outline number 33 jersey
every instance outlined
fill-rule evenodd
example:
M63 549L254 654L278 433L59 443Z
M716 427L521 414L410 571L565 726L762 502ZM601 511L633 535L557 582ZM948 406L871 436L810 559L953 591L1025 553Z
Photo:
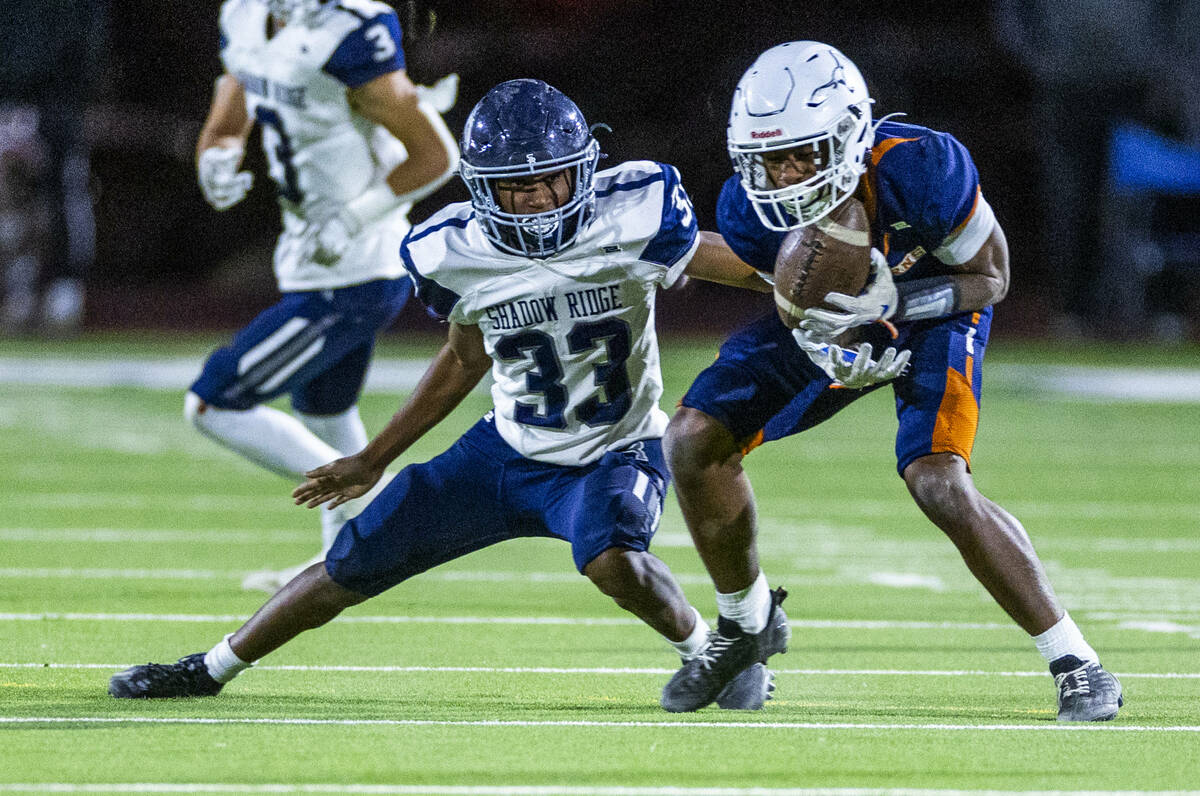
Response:
M281 291L335 288L404 274L394 252L407 229L405 206L369 227L338 262L329 267L308 261L304 245L305 215L349 202L383 179L407 155L402 143L384 129L353 112L346 93L378 77L405 68L399 23L393 8L373 0L344 0L321 11L309 24L297 20L267 37L269 11L263 0L226 0L220 11L221 57L226 70L243 85L249 117L259 125L271 177L278 187L284 230L275 253L275 270ZM386 226L401 226L388 233Z
M657 288L672 286L696 251L698 235L694 211L673 166L639 160L599 172L595 179L596 204L593 219L570 246L543 260L503 254L484 236L468 202L450 205L410 232L401 248L401 258L417 286L417 295L433 310L453 323L480 326L486 350L494 360L492 393L496 409L496 426L506 442L527 458L562 465L584 465L601 457L606 451L663 434L668 419L658 404L663 390L653 312Z

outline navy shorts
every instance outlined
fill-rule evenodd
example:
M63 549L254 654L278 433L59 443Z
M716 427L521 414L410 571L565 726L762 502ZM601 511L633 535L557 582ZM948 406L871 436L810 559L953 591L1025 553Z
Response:
M827 375L807 358L774 312L735 333L722 345L717 360L697 377L680 403L709 415L727 427L747 453L759 444L795 434L819 424L865 394L890 384L894 392L898 427L895 449L899 474L914 460L931 453L954 452L969 464L978 423L983 361L993 311L989 309L903 325L897 339L892 340L879 324L865 331L876 356L889 345L913 351L905 376L860 391L834 387Z
M495 543L520 537L554 537L570 542L575 565L579 571L609 547L646 551L658 523L669 477L659 439L644 440L606 454L593 463L578 467L541 463L521 456L501 438L489 413L447 450L430 461L405 467L359 515L345 523L326 557L325 567L332 580L359 594L374 596L417 574Z
M413 291L411 280L405 277L332 290L286 293L278 303L259 314L229 344L210 355L191 390L208 404L221 409L245 410L288 393L294 409L309 414L326 415L343 413L358 401L377 334L388 327L400 312Z

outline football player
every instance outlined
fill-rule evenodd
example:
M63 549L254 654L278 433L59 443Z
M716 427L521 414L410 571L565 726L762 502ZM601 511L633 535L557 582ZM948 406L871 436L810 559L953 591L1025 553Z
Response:
M577 106L541 80L512 80L494 87L473 109L463 132L461 174L472 200L447 206L407 235L400 252L423 302L450 322L448 340L405 405L362 451L313 470L293 494L297 504L337 506L368 493L389 463L450 412L490 370L494 407L444 453L425 463L406 466L359 515L344 524L325 560L304 570L227 640L173 664L137 666L111 677L109 692L118 698L215 694L240 671L298 634L425 570L504 540L534 535L568 540L576 568L602 591L664 636L685 661L707 649L709 628L685 597L666 565L647 550L658 523L669 479L659 440L668 420L659 406L662 387L653 317L656 291L687 275L757 290L770 288L713 233L698 232L692 204L673 166L639 160L597 172L600 150ZM742 669L714 699L725 708L758 709L770 693L772 676L762 664ZM775 645L785 645L790 628L780 622L772 630Z
M773 312L733 335L721 348L718 360L696 378L663 440L683 515L717 590L720 618L708 652L685 664L664 689L663 704L673 710L693 710L709 703L730 677L774 651L772 628L782 612L757 562L754 498L740 462L755 445L807 430L883 383L877 379L856 389L834 389L829 374L802 353L853 328L882 344L898 346L911 356L909 371L892 380L899 426L895 446L898 471L921 510L953 540L971 571L1012 619L1030 634L1058 683L1060 721L1113 719L1122 703L1121 689L1059 602L1020 522L977 490L969 468L979 415L982 366L994 304L1005 296L1010 278L1005 236L981 191L977 171L967 150L949 134L886 119L873 123L868 89L855 65L834 47L801 40L777 46L761 54L736 87L728 129L728 147L736 172L724 186L718 201L718 227L735 252L752 266L770 272L785 232L820 222L851 196L863 202L871 220L874 280L859 297L830 293L825 301L841 310L810 309L794 335Z
M211 354L186 396L185 415L202 433L264 467L293 479L325 462L361 448L367 439L356 405L376 337L401 311L413 288L395 251L408 229L408 208L449 180L456 165L457 149L439 114L452 105L457 81L453 75L434 92L415 86L406 75L398 18L391 6L371 0L226 0L220 10L221 56L225 67L197 145L197 176L206 200L219 211L239 203L251 186L252 174L239 170L248 133L257 124L278 196L283 229L274 252L274 273L284 298L251 321L228 345ZM242 585L274 592L306 564L288 571L252 573ZM350 511L323 511L321 558ZM263 404L283 394L289 395L294 416Z

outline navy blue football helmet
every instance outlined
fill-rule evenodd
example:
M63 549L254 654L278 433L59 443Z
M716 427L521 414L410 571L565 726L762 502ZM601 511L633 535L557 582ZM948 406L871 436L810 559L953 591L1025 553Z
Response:
M600 154L599 146L578 107L560 91L539 80L520 79L503 82L488 92L473 109L465 125L461 143L460 173L470 192L472 206L485 236L502 251L521 256L545 258L569 246L592 219L595 202L594 177ZM498 203L495 182L554 172L570 168L571 193L567 201L558 209L534 214L516 214L503 211Z

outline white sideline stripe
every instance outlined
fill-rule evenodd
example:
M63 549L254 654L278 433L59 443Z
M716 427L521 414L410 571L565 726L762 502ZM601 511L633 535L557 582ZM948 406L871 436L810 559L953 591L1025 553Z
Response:
M331 621L337 623L389 624L505 624L522 625L641 626L642 622L635 618L541 617L428 616L376 616L340 616ZM249 615L111 613L46 612L42 613L0 613L0 621L33 621L56 620L81 621L133 621L210 623L223 622L245 622ZM1015 626L1005 623L938 622L894 620L789 620L790 627L813 629L960 629L1013 630Z
M312 542L316 536L314 531L201 529L151 529L135 530L111 528L50 528L14 527L0 529L0 540L26 542L122 543L133 542L139 543L190 544L269 544L283 542Z
M0 357L0 384L78 387L109 387L128 386L155 389L184 390L198 376L205 354L185 358L120 358L98 359L30 357ZM373 360L366 379L365 390L406 390L414 388L428 365L428 360L378 358Z
M153 783L0 783L0 792L120 793L335 793L452 796L641 796L819 796L1167 796L1196 796L1200 791L1101 791L1095 790L1017 791L890 788L863 788L677 787L496 785L492 786L339 784Z
M674 668L634 667L494 667L460 666L334 665L258 665L253 669L265 671L333 672L402 673L578 674L633 675L662 675L675 673ZM975 677L987 676L1021 678L1043 678L1048 676L1045 671L926 670L860 669L809 669L772 667L772 671L778 674L818 676L900 676ZM137 664L130 663L68 663L0 662L0 669L122 670ZM1167 672L1163 673L1131 673L1122 671L1118 674L1123 679L1200 679L1200 673Z
M337 719L270 717L248 718L116 716L0 716L0 725L101 723L108 724L282 725L345 726L430 726L527 728L532 727L617 728L738 729L891 730L974 731L1024 731L1200 733L1200 725L1127 725L1104 723L987 724L807 722L752 722L545 720L440 720L418 719Z

